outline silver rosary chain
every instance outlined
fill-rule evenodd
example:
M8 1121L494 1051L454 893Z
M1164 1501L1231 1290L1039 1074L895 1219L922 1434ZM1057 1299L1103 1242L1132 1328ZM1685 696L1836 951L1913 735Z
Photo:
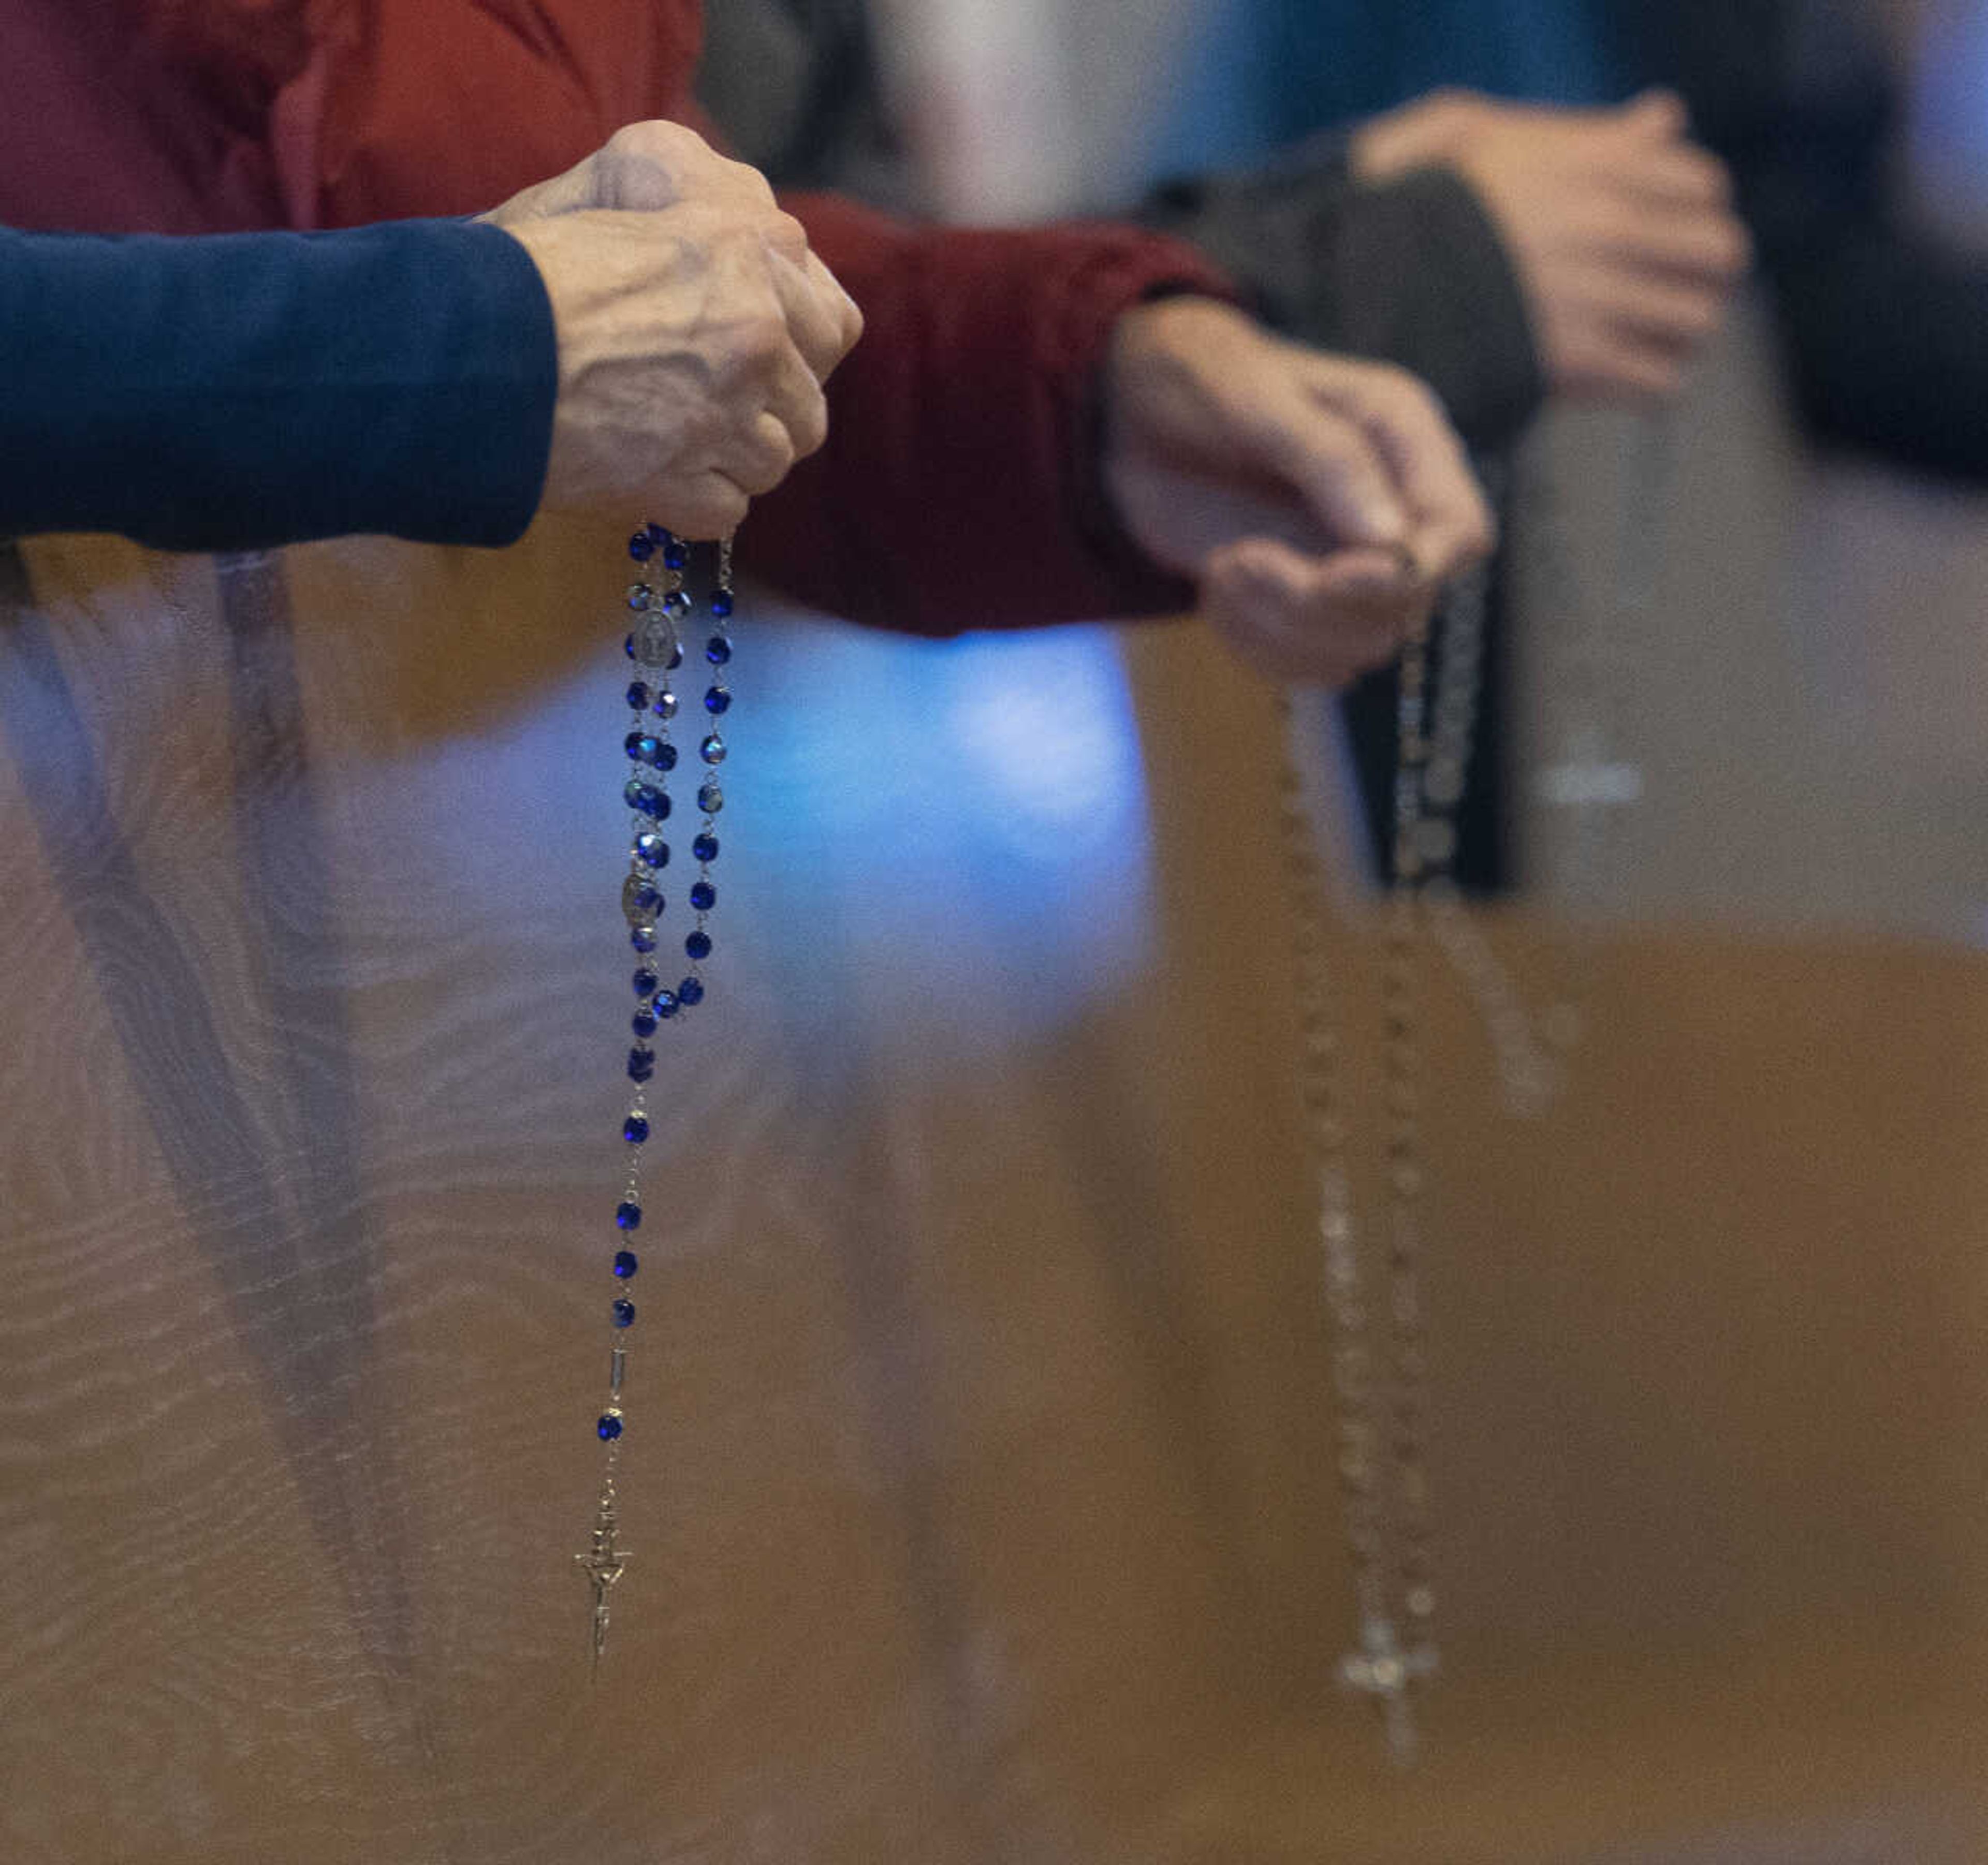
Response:
M1364 1263L1350 1163L1351 1137L1342 1047L1327 968L1319 843L1302 778L1286 757L1280 814L1293 934L1300 1095L1314 1174L1337 1419L1337 1468L1344 1532L1353 1576L1358 1643L1338 1662L1339 1681L1378 1707L1391 1757L1412 1766L1420 1750L1416 1689L1438 1672L1434 1512L1428 1463L1429 1378L1424 1289L1425 1153L1422 1115L1423 951L1433 943L1467 987L1491 1041L1508 1104L1522 1115L1542 1113L1564 1086L1566 1057L1579 1037L1578 973L1587 947L1578 938L1570 993L1535 1017L1479 928L1453 877L1480 694L1490 570L1471 571L1448 590L1434 626L1408 640L1399 661L1391 879L1384 921L1381 983L1385 1184L1384 1259L1378 1274ZM1591 620L1567 645L1596 716L1574 755L1598 760L1621 695ZM1633 515L1621 549L1620 606L1627 620L1653 607L1655 569ZM1668 432L1654 422L1641 435L1633 467L1653 511L1668 468ZM1604 803L1625 801L1590 772L1577 826L1577 855L1592 856ZM1545 546L1558 570L1567 553L1549 512ZM1287 748L1293 728L1289 694L1283 706ZM1374 1342L1384 1326L1387 1346L1383 1367Z
M1295 990L1300 1021L1300 1090L1318 1193L1318 1218L1337 1411L1337 1465L1344 1530L1352 1570L1359 1641L1338 1663L1340 1683L1377 1704L1391 1756L1401 1767L1412 1765L1420 1750L1414 1690L1437 1671L1432 1508L1426 1461L1428 1359L1422 1286L1424 1164L1420 1103L1421 935L1418 896L1425 863L1421 796L1428 752L1426 715L1427 641L1419 634L1405 647L1401 664L1398 766L1395 794L1395 870L1384 935L1382 979L1386 1177L1385 1251L1382 1275L1372 1278L1364 1265L1353 1191L1342 1052L1326 969L1323 896L1317 842L1300 778L1286 764L1281 812L1287 884L1293 914ZM1384 1329L1385 1367L1374 1343Z

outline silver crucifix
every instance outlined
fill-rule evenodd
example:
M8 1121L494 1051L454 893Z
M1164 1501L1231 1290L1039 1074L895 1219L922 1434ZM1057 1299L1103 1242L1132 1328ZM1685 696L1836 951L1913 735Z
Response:
M604 1649L609 1622L609 1594L614 1584L621 1576L631 1552L617 1546L618 1525L611 1485L604 1494L589 1551L573 1556L590 1584L593 1594L591 1645L593 1669L597 1676Z
M1434 1675L1438 1668L1438 1654L1428 1644L1404 1650L1391 1623L1384 1619L1371 1619L1362 1624L1361 1650L1342 1657L1337 1671L1342 1688L1371 1698L1380 1709L1391 1757L1399 1768L1412 1768L1419 1757L1420 1742L1412 1695L1412 1686Z

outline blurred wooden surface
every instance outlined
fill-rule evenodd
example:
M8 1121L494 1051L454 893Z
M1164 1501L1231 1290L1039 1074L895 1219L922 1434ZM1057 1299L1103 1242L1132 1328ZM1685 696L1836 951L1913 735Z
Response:
M742 630L712 1001L665 1054L654 1181L668 1215L645 1248L626 1468L630 1566L602 1681L589 1688L578 1549L592 1504L626 989L612 897L620 823L612 540L576 529L487 558L350 545L228 573L88 542L37 546L0 637L0 1853L18 1865L805 1861L821 1865L1702 1865L1978 1864L1986 1843L1988 980L1957 951L1631 934L1599 946L1573 1093L1540 1122L1505 1115L1471 1009L1446 976L1433 986L1436 1420L1449 1659L1424 1774L1398 1781L1327 1678L1346 1624L1322 1325L1289 1089L1286 931L1276 887L1268 700L1187 630L1154 631L1131 646L1152 838L1086 842L1080 816L1023 823L999 890L932 823L969 760L904 688L964 651L861 644L804 623ZM1568 958L1560 933L1519 917L1493 934L1531 989L1549 992ZM1352 932L1336 946L1357 1050L1371 1017L1373 952ZM937 733L943 780L904 762Z

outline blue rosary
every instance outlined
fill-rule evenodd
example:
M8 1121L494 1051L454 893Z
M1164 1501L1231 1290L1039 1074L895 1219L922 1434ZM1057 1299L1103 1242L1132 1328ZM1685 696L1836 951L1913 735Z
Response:
M670 678L685 660L681 637L694 607L686 583L691 546L654 523L635 532L627 547L639 573L626 599L634 618L624 647L635 672L624 694L629 716L623 744L628 771L622 796L631 813L629 868L620 888L620 907L637 964L631 980L636 1001L626 1072L632 1088L621 1129L627 1169L614 1220L622 1241L610 1265L618 1289L609 1307L612 1337L607 1401L595 1422L596 1435L606 1448L604 1472L589 1549L574 1557L593 1590L591 1654L597 1671L605 1647L610 1590L624 1572L631 1552L620 1545L617 1483L627 1355L623 1343L637 1315L627 1289L641 1266L631 1240L643 1223L641 1161L652 1129L646 1093L657 1064L653 1041L660 1027L702 1003L706 992L701 968L713 948L706 921L717 898L711 869L720 851L715 822L725 802L717 772L727 750L716 725L732 703L725 673L733 652L729 629L733 608L731 539L720 542L708 609L712 626L703 650L712 676L702 702L710 725L698 746L702 770L695 801L702 820L689 846L698 872L687 896L695 922L682 941L689 970L674 984L667 982L658 958L665 904L659 880L672 854L661 828L673 813L667 778L680 762L671 730L680 704Z

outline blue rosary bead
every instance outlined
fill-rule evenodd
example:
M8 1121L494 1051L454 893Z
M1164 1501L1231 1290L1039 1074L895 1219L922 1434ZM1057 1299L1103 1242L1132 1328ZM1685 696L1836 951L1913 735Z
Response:
M625 1141L631 1144L642 1144L650 1136L651 1128L647 1117L639 1110L634 1110L628 1114L624 1121L623 1136Z
M679 643L672 650L665 664L665 671L674 671L681 666L684 657L681 647Z
M650 690L647 685L638 681L631 684L626 691L627 703L633 710L640 711L648 706L651 697Z
M662 559L664 566L670 569L681 571L687 566L688 561L688 549L681 541L673 539L663 546Z
M654 545L659 547L664 547L675 541L674 534L663 525L651 521L644 528L648 536Z
M691 606L689 596L680 589L668 591L662 598L662 606L665 613L673 617L688 613Z
M665 772L675 769L678 761L678 751L674 745L664 742L659 744L653 762L656 768Z
M661 748L661 742L654 735L639 731L629 732L624 740L624 752L631 760L640 763L653 765L658 762Z
M631 1251L624 1249L617 1252L613 1259L613 1272L617 1278L625 1280L634 1277L637 1272L639 1264L637 1256Z
M712 635L706 645L705 657L708 663L715 666L721 666L729 663L732 655L732 644L726 636L720 633Z
M672 1019L678 1013L681 992L674 994L668 991L660 991L655 995L654 1006L657 1015L665 1021Z
M645 1039L654 1036L658 1026L658 1019L652 1009L645 1006L638 1009L631 1019L631 1029L635 1036Z
M667 793L638 777L631 777L624 787L624 800L632 810L658 821L667 819L671 811L671 802Z
M638 563L645 563L653 556L657 547L655 542L649 535L646 529L636 532L630 539L627 547L630 557Z
M612 1303L611 1312L614 1324L617 1328L624 1329L631 1326L636 1317L636 1308L634 1302L621 1297Z
M658 941L654 927L651 924L631 927L630 939L631 947L637 954L646 956L657 949Z
M648 877L638 873L628 876L624 883L620 900L624 914L632 928L649 927L664 909L664 898Z
M693 885L688 897L691 906L699 912L708 911L714 906L716 897L715 887L709 881L701 880Z
M715 816L722 809L725 797L720 786L714 782L707 782L698 789L697 800L700 809L707 816Z
M712 948L712 942L708 934L700 929L688 935L684 944L686 954L695 961L702 961L708 957Z
M638 1083L645 1083L653 1077L656 1052L645 1046L638 1045L631 1049L627 1066L627 1073L631 1079Z
M720 685L714 685L708 690L704 699L704 704L708 712L715 716L721 715L728 711L732 702L732 696L729 690Z
M658 717L666 721L674 718L678 708L678 701L674 692L666 688L657 693L651 708Z
M705 986L701 980L694 975L683 978L678 988L677 995L681 1003L693 1006L702 1002L705 994Z
M651 832L645 832L635 836L631 849L632 860L644 867L654 870L666 867L670 860L671 850L668 844L661 836Z
M618 1228L624 1231L633 1231L640 1228L642 1218L641 1205L631 1201L624 1201L618 1205L616 1213L616 1222Z
M715 765L722 762L727 754L727 748L721 736L714 732L706 736L700 744L700 755L707 764Z
M623 1434L624 1424L622 1417L618 1411L610 1410L600 1416L597 1422L597 1429L599 1438L604 1441L611 1441L619 1438Z
M647 998L654 994L660 986L661 981L659 975L652 968L645 966L635 971L631 981L634 992L639 998Z
M637 582L629 586L627 595L627 606L631 611L639 612L647 609L655 594L654 588L646 582Z
M714 617L722 620L730 617L734 610L734 598L732 591L720 590L713 593L710 600L710 612Z
M715 836L708 833L701 833L694 839L691 846L694 857L702 863L707 863L716 859L719 851L719 840Z

